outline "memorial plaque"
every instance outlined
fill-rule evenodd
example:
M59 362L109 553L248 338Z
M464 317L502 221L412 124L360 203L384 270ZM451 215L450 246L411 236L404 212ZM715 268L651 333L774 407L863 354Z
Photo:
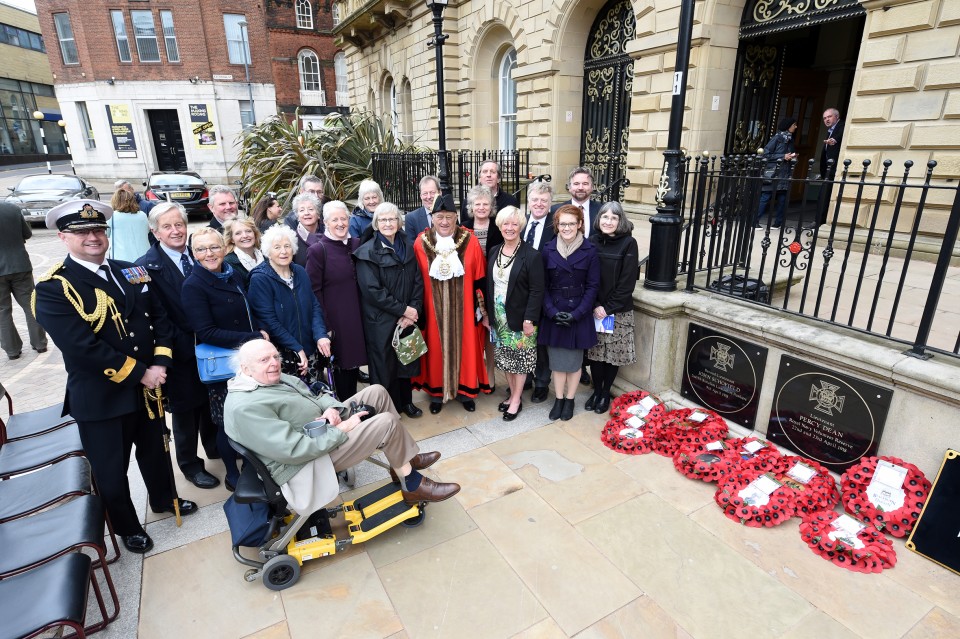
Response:
M960 509L956 508L960 500L960 452L951 449L947 451L937 477L933 483L925 505L906 544L907 548L939 564L960 575Z
M870 383L784 355L781 360L767 435L771 441L821 463L831 470L841 473L862 457L875 455L880 441L892 397L892 391Z
M681 391L684 396L738 424L753 429L755 425L761 385L764 373L768 350L749 342L728 336L692 323L689 328Z

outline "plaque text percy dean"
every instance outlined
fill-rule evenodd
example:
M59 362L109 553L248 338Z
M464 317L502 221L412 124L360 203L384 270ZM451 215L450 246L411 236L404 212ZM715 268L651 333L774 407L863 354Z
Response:
M821 463L837 472L843 472L863 456L875 455L880 441L892 397L892 391L785 355L781 359L767 436L776 443Z
M681 391L684 396L722 415L726 418L748 428L754 428L768 350L746 341L728 336L692 323L689 327Z

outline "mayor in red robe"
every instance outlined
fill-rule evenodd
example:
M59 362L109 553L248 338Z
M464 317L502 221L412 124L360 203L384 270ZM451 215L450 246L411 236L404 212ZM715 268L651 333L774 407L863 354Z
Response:
M484 361L484 340L486 334L477 311L485 312L484 305L477 302L485 286L485 258L478 241L472 233L458 225L456 209L452 196L437 197L432 215L432 227L422 232L414 243L414 253L424 281L424 336L428 349L421 361L421 374L412 380L413 387L431 395L430 413L439 413L444 403L456 397L467 411L475 411L474 398L480 393L490 393L491 389Z

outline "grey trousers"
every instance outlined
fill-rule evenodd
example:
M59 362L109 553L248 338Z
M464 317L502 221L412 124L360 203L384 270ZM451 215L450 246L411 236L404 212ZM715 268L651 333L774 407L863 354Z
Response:
M31 346L36 350L41 350L47 348L47 340L45 331L36 320L31 310L31 298L34 288L34 284L32 272L24 272L0 276L0 346L8 356L16 356L21 352L23 344L22 340L13 322L11 296L23 310L25 316Z
M363 422L348 434L348 441L329 454L335 469L339 471L349 468L363 461L377 449L382 450L392 468L400 468L419 452L419 447L401 423L399 414L393 404L386 389L379 385L371 385L344 401L348 406L352 400L373 406L378 414Z

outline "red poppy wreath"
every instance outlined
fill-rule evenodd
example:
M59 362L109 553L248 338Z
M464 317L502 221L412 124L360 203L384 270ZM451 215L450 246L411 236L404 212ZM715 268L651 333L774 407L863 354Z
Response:
M811 517L800 524L799 531L804 542L819 556L837 565L853 571L868 573L880 573L883 569L895 567L896 555L892 542L887 538L874 526L860 523L848 515L827 510L814 513Z
M614 418L621 417L627 418L632 415L645 419L657 418L667 413L667 407L658 397L644 390L636 390L616 397L611 403L610 416Z
M681 445L673 458L673 462L678 472L691 479L697 479L707 482L715 482L728 474L740 462L740 456L734 447L733 440L719 440L702 444L685 443Z
M782 455L773 443L754 437L746 437L744 438L733 438L726 440L732 444L732 448L740 455L739 470L744 471L753 470L761 472L768 472L774 469Z
M637 455L651 452L656 444L658 433L658 429L654 420L649 421L630 414L624 414L623 416L611 418L606 424L601 433L601 439L606 446L612 450L626 454Z
M672 457L677 453L682 444L704 444L726 438L728 431L726 423L720 415L710 410L699 408L693 409L685 408L671 411L655 420L659 428L657 446L654 451L662 455Z
M841 478L841 491L844 508L858 519L896 537L904 537L908 535L919 518L931 488L931 483L917 467L896 457L885 456L861 458L859 462L847 470Z
M715 500L729 519L750 527L772 527L783 523L791 518L796 511L795 493L792 489L776 480L771 474L755 471L739 472L735 471L719 481L719 487L715 494Z
M782 456L777 459L773 472L776 479L794 491L795 495L796 514L806 520L818 511L831 510L841 501L836 482L828 469L813 460L797 456Z

